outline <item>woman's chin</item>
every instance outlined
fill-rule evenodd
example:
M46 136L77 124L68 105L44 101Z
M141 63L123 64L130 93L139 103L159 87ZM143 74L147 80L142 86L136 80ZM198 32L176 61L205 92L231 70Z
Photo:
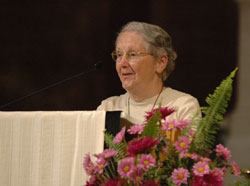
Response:
M129 83L123 83L122 86L126 91L130 91L131 90L133 86Z

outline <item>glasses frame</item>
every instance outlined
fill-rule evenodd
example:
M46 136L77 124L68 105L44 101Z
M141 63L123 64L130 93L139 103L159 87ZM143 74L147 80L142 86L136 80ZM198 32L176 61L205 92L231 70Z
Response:
M153 54L145 52L139 52L131 51L127 51L129 52L125 52L123 55L121 59L122 59L125 54L126 58L126 59L131 60L131 56L129 56L129 53L133 52L136 53L137 56L135 57L140 56L144 56L149 55L153 56ZM117 61L118 58L115 59L115 56L117 52L115 51L114 50L111 54L113 61L117 62L118 60Z

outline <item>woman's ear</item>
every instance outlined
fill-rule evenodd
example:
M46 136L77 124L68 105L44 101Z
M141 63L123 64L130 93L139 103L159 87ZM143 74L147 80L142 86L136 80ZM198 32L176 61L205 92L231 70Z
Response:
M159 59L157 61L156 69L156 73L161 74L162 74L165 69L167 66L168 60L168 56L167 55L159 57Z

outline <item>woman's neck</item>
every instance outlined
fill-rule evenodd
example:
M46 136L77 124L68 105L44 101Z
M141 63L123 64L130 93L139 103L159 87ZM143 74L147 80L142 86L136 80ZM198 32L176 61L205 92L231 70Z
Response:
M148 87L144 89L134 90L132 90L128 91L130 97L137 102L140 102L146 99L148 99L159 94L163 89L164 86L162 82L161 84L158 84L160 85L153 87L155 88L148 88Z

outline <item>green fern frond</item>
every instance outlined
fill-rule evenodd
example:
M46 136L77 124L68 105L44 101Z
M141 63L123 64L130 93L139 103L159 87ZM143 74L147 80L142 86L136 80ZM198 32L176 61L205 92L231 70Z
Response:
M200 108L205 115L199 124L198 127L195 137L194 141L193 142L197 147L209 150L214 146L216 138L216 135L218 131L220 126L219 125L223 120L223 115L226 111L226 109L228 106L228 102L231 98L232 90L232 86L233 78L238 68L236 68L226 79L222 81L220 85L216 88L213 94L209 94L207 98L206 97L206 101L209 106Z
M121 142L120 144L114 144L113 141L114 138L112 134L109 134L109 133L105 131L104 135L104 139L105 143L109 149L110 148L111 148L117 151L118 153L115 159L118 160L122 159L129 153L126 151L126 147L127 147L125 142Z
M160 132L160 129L158 125L159 118L161 118L161 113L159 109L148 121L146 126L145 126L143 131L142 136L155 138L157 134L161 133Z

